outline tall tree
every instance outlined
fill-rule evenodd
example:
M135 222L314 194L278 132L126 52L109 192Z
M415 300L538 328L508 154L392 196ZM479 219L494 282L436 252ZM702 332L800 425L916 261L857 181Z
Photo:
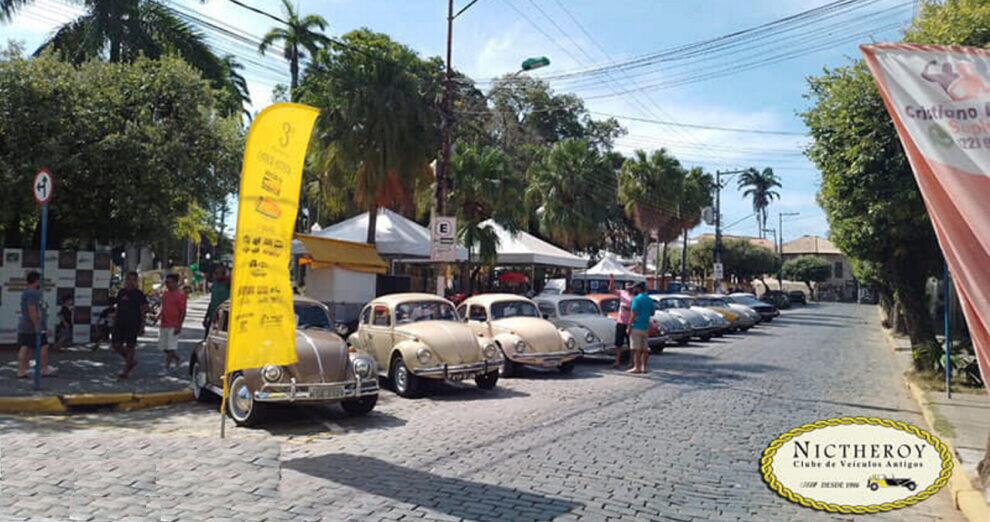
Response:
M131 61L140 56L156 59L166 55L177 55L197 69L210 81L213 88L224 89L237 83L230 73L237 73L232 59L224 59L213 52L202 34L181 18L178 13L159 0L86 0L83 4L86 10L84 14L60 27L40 46L35 55L51 49L64 59L76 64L91 59L106 59L113 63ZM0 0L0 22L10 21L23 6L32 4L35 0ZM232 112L239 112L242 108L236 107Z
M568 249L590 251L603 247L604 225L610 214L610 205L614 205L617 187L614 172L601 154L584 139L565 139L554 145L530 168L526 199L535 217L537 227L540 234Z
M653 236L661 243L665 243L677 237L681 229L680 224L681 215L679 201L682 195L686 173L679 161L662 148L649 154L642 150L635 151L633 157L626 160L622 166L619 176L618 191L618 199L643 235L643 271L646 271L649 241Z
M322 33L329 25L322 16L312 14L303 16L294 8L289 0L282 0L284 14L288 23L286 27L275 27L265 34L259 46L259 52L263 54L274 44L278 42L282 43L283 56L289 61L291 78L290 95L295 100L299 79L299 64L303 57L303 49L307 52L310 59L316 56L320 49L326 47L330 42L329 38Z
M780 199L780 194L773 188L781 188L779 177L768 167L760 171L753 168L748 169L739 176L738 183L739 189L743 191L743 196L751 198L753 211L756 215L758 226L758 237L763 238L767 222L768 207L773 199Z
M832 268L828 261L819 256L806 255L791 259L784 262L781 270L783 277L791 280L804 282L812 296L814 296L814 290L811 284L813 282L823 282L829 279L832 274Z
M309 67L299 89L299 99L322 109L316 132L318 143L311 157L311 167L318 179L331 180L351 176L353 199L359 207L369 212L368 243L374 243L378 208L385 206L397 206L412 210L414 188L417 182L433 178L430 163L435 157L439 142L439 114L434 103L438 90L432 62L422 61L414 51L393 41L386 35L361 28L345 35L341 44L331 43L328 52L321 52ZM332 192L334 185L328 182L321 191L328 200L340 197Z
M524 197L526 187L524 179L514 175L503 152L495 147L476 148L460 144L455 148L451 163L453 189L448 195L448 208L453 209L457 218L459 239L468 249L470 265L476 252L482 264L493 265L496 261L498 240L493 227L483 222L490 220L511 232L518 231L526 217L525 206L520 204Z

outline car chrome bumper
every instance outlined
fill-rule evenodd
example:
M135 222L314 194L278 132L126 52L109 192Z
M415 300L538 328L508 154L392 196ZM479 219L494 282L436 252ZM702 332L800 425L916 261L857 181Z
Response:
M668 333L663 335L655 336L648 338L648 346L657 346L664 343L670 342L672 339Z
M265 383L260 390L254 392L255 400L262 402L291 402L314 401L334 401L373 395L377 395L379 390L377 377L372 376L366 379L328 383L298 383L294 382L284 383Z
M445 364L438 366L416 368L411 370L414 375L422 377L439 377L445 379L464 379L477 375L490 373L499 369L503 361L502 357L480 361L476 363L453 365Z
M549 367L557 367L564 363L569 362L579 357L582 354L576 350L563 350L565 351L549 352L521 353L517 353L507 358L513 362L526 365Z
M594 355L610 353L614 353L615 346L608 346L603 342L597 342L595 343L591 343L579 348L580 353L584 355Z
M675 342L680 341L684 339L690 339L694 335L693 330L682 330L684 331L670 332L668 335L671 341Z
M697 328L692 328L691 336L696 337L702 337L714 334L719 329L716 327L701 327Z

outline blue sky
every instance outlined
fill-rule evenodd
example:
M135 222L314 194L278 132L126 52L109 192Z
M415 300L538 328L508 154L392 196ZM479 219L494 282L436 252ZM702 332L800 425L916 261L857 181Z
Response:
M753 47L750 52L708 56L702 61L676 63L668 68L643 68L626 76L615 74L607 80L567 85L551 82L555 88L591 98L586 101L589 110L600 113L720 127L806 132L797 113L806 108L806 78L829 66L840 66L859 56L858 42L897 40L912 16L913 2L902 0L863 0L857 11L818 25L810 25ZM580 70L742 30L826 4L829 0L627 0L613 3L593 0L480 0L455 21L453 64L469 76L481 81L517 70L523 58L542 54L551 58L551 67L538 71L537 76ZM815 168L801 155L807 137L714 131L619 119L630 131L617 143L620 151L666 147L687 165L718 169L772 166L782 179L781 199L771 206L771 227L777 227L777 212L800 212L784 220L784 240L807 234L826 235L828 225L814 200L819 180ZM329 21L331 35L339 35L360 26L387 33L425 56L443 55L446 34L446 0L301 0L296 2L303 13L319 13ZM32 50L57 26L82 11L73 0L37 0L7 25L0 25L0 40L21 40ZM251 58L247 73L255 110L269 104L272 85L288 82L288 66L275 55L263 57L227 40L217 39L217 45ZM259 38L273 22L223 0L165 0L169 4L196 11ZM728 233L755 235L757 227L750 204L731 182L723 192L723 214ZM724 75L751 57L771 56L793 48L792 52L764 66ZM266 11L282 14L280 0L243 0ZM687 74L692 81L679 86L652 86ZM696 71L712 73L708 79L691 77ZM457 10L470 0L455 0ZM711 227L700 227L695 233L709 231ZM634 88L635 94L620 94Z

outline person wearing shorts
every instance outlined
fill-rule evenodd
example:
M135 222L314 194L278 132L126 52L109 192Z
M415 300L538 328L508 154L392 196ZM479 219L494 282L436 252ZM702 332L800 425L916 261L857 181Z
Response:
M28 378L30 356L34 351L39 332L40 334L40 353L41 377L54 377L58 371L54 368L48 366L48 342L46 332L46 318L41 287L41 274L36 271L30 271L26 277L26 287L21 295L20 312L17 329L17 341L19 348L16 378Z
M635 296L632 301L632 317L629 327L630 344L632 355L633 367L626 371L630 373L642 374L647 372L647 360L649 352L648 339L648 330L649 322L654 312L654 303L645 290L645 284L641 283L634 288Z
M177 367L181 364L181 360L177 353L179 338L186 313L187 300L185 292L179 288L179 279L177 274L167 274L165 281L166 290L162 296L162 303L160 315L159 348L163 351L165 358L165 370L171 369L172 363Z
M611 368L619 368L621 364L621 359L628 340L628 328L631 318L631 302L634 296L631 292L632 286L632 282L626 282L625 287L617 292L620 302L616 327L615 342L616 359ZM614 280L610 285L614 285Z
M148 310L148 302L146 296L138 287L138 274L132 271L126 274L124 286L119 292L116 298L116 313L112 336L112 349L124 358L125 365L123 371L117 376L122 379L126 379L137 365L136 356L137 338L143 326L145 316Z

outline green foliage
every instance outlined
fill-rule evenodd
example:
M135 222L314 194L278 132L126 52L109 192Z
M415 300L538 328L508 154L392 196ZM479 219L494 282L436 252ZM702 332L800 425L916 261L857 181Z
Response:
M749 240L728 238L723 240L721 257L725 276L734 276L741 280L749 280L762 277L776 272L779 265L779 259L773 251L767 248L753 244ZM714 240L706 239L688 247L688 265L691 272L699 276L709 274L712 269L714 261Z
M524 197L526 187L524 179L512 173L505 155L500 149L493 147L480 148L458 145L454 151L450 166L454 189L448 194L448 208L453 209L458 220L458 232L462 243L468 248L471 255L478 251L482 263L490 265L495 263L498 244L493 228L481 224L489 219L510 231L518 231L526 217L525 207L520 204Z
M805 282L810 287L810 283L815 282L823 282L830 278L832 272L830 264L822 257L810 255L806 255L790 259L783 263L782 270L783 277L792 280Z
M217 238L217 234L210 221L210 216L208 212L194 202L189 205L185 214L177 217L173 228L175 238L181 240L188 240L194 245L199 245L204 239L210 243L215 243Z
M417 182L432 178L430 163L436 155L439 145L439 110L435 103L439 89L434 63L420 59L414 51L393 41L386 35L362 29L343 35L343 45L333 44L309 66L299 90L301 100L321 110L310 160L311 171L324 204L330 211L344 209L352 199L360 209L374 211L383 205L409 212L414 208L413 193ZM368 242L373 242L374 229L370 226Z
M764 232L767 225L767 209L774 198L779 200L780 194L773 188L780 188L781 184L778 176L768 167L761 171L751 168L742 173L738 179L738 188L743 191L743 197L749 197L752 201L752 208L757 217L758 229L758 237L765 237Z
M311 59L330 43L329 38L321 33L329 26L323 16L315 15L300 15L289 0L282 0L283 11L288 24L284 27L280 24L267 32L262 39L258 50L263 55L273 44L282 43L282 56L290 62L291 92L293 94L298 85L300 60L307 56Z
M526 193L526 200L535 211L536 224L540 233L563 247L576 250L587 250L601 246L606 221L610 217L609 210L616 200L616 179L614 173L601 154L584 139L565 139L554 145L529 171L529 183Z
M627 215L633 218L639 230L650 235L656 235L662 241L669 241L680 233L680 214L679 201L683 194L686 171L677 159L661 148L649 154L642 150L635 151L634 156L626 160L622 166L619 176L618 200L622 204Z
M148 241L171 236L173 223L194 204L205 209L215 208L235 190L239 175L243 138L239 117L218 118L214 93L196 70L177 58L166 57L159 60L138 58L132 63L86 62L76 67L47 54L28 60L11 48L0 57L0 169L0 184L13 189L0 193L0 229L7 245L33 245L35 205L28 188L37 169L47 166L55 176L56 190L50 211L52 244L69 237L77 244L91 246L92 241L115 244L130 241Z

